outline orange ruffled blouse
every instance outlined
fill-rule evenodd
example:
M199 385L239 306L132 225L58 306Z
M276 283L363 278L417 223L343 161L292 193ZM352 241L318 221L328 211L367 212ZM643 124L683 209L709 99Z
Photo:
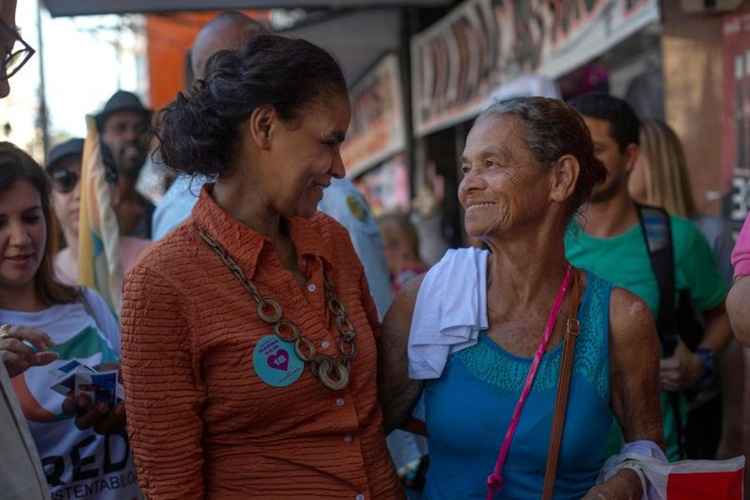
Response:
M387 451L377 399L376 379L378 320L362 267L344 228L321 212L310 219L292 218L288 225L297 251L300 269L308 280L303 288L281 264L270 241L230 216L214 202L206 186L189 220L148 251L126 278L122 314L122 354L128 428L140 483L149 500L178 499L265 499L334 498L387 500L404 498ZM252 353L259 341L272 334L271 327L257 317L255 301L198 234L199 227L220 242L264 296L274 298L320 352L337 356L337 332L325 302L324 267L357 332L357 354L352 364L350 385L338 393L323 387L307 366L298 380L281 388L266 383Z

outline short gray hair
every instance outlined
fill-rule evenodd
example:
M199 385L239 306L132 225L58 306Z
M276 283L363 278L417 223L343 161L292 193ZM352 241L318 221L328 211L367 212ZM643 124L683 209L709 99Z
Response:
M591 135L580 114L561 100L543 97L519 97L495 102L480 114L476 121L508 115L515 117L525 125L524 141L534 157L543 167L548 167L565 155L575 156L580 165L580 172L576 187L570 201L571 214L576 212L590 197L594 186L606 179L606 170L602 163L595 157Z

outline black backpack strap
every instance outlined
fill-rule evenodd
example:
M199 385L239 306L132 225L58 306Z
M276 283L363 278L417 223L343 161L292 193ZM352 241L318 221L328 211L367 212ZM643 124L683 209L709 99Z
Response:
M659 290L659 314L657 320L657 329L661 341L663 357L671 356L677 344L679 332L677 326L675 299L676 290L674 266L674 257L670 215L661 208L636 204L641 229L649 256L651 266L657 281ZM680 400L678 392L669 392L669 399L674 415L675 428L678 435L678 443L680 455L684 456L686 434L680 412Z
M674 336L677 332L676 323L675 293L676 293L672 235L670 218L667 212L660 208L636 204L642 234L649 256L651 266L657 281L659 290L659 312L657 320L657 328L664 348L670 347L669 344L676 343ZM664 354L671 355L671 351ZM673 344L669 350L673 349Z

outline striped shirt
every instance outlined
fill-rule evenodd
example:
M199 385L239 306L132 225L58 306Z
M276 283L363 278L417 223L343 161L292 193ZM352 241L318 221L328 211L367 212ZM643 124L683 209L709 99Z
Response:
M307 280L304 288L280 263L271 241L231 217L213 201L207 185L189 219L146 253L126 279L122 314L123 338L123 369L129 432L141 485L149 499L279 499L306 498L399 499L404 497L387 453L376 391L378 316L363 271L344 228L324 214L289 220L289 231L296 248L300 270ZM356 331L357 355L352 363L350 385L337 393L323 387L307 368L291 385L272 386L262 376L270 370L260 365L254 348L272 333L270 326L258 318L254 300L197 233L201 228L220 243L265 296L280 302L285 317L295 322L320 352L336 356L338 335L325 303L324 268Z

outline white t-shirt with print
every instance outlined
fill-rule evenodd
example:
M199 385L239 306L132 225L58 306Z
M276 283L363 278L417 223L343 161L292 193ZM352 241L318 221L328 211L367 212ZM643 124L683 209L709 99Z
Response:
M120 363L120 338L118 322L103 299L93 291L85 290L87 305L97 319L92 318L82 303L57 305L39 312L31 313L0 309L0 323L36 328L46 333L56 345L52 350L58 353L60 359L48 365L32 368L11 380L37 447L49 487L52 500L128 500L141 497L137 484L131 451L125 432L104 436L96 433L92 429L80 430L75 426L74 419L61 414L64 397L51 389L52 381L51 371L74 359L92 368L102 363Z

